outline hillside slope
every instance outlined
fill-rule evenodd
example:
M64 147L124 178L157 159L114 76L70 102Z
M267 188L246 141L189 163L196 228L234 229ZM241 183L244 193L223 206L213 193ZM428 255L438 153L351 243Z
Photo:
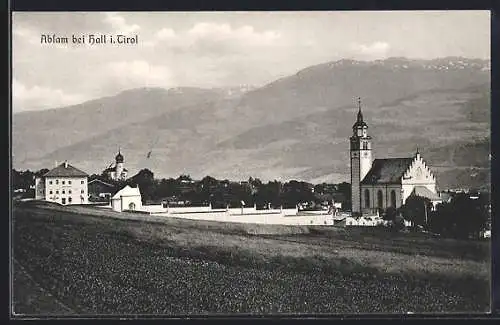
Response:
M489 62L457 58L423 61L396 58L383 61L365 62L343 60L307 68L290 77L283 78L261 88L251 90L239 96L226 96L219 90L199 90L172 95L172 90L155 90L145 95L143 90L135 90L137 101L122 99L123 93L113 99L126 105L115 105L108 115L91 115L85 109L63 108L45 112L27 113L15 115L14 132L14 166L18 168L39 168L53 165L54 160L70 159L90 173L99 172L112 160L118 144L122 147L127 167L133 173L143 168L150 168L158 177L176 177L182 172L198 178L208 175L220 178L246 179L250 176L259 177L265 180L297 178L315 182L348 180L349 167L348 152L348 141L356 113L355 100L360 95L363 99L363 112L372 136L375 157L412 155L418 146L425 157L428 152L432 164L453 167L489 167L488 155L469 152L468 144L489 140L490 119L489 86ZM71 137L51 142L58 133L46 135L49 125L57 125L59 133L71 133ZM457 144L464 144L464 148L450 161L444 153ZM72 124L59 118L70 118L74 112L89 123Z

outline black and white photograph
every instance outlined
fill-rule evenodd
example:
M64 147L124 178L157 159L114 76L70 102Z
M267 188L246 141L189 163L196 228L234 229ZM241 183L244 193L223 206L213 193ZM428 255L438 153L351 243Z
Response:
M491 12L487 10L417 10L409 11L139 11L11 12L11 69L10 318L73 317L143 317L271 316L463 314L481 315L491 312L491 70Z

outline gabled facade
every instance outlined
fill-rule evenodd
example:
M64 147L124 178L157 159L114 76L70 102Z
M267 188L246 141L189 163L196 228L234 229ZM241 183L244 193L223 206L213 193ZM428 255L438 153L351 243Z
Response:
M437 192L436 181L435 177L418 152L417 152L414 157L400 158L376 159L373 163L372 167L369 172L362 181L360 186L362 199L361 204L363 213L371 213L378 209L386 209L390 207L399 208L404 204L410 195L414 195L426 197L433 201L440 200Z
M44 200L65 205L80 204L88 204L88 174L76 168L66 161L59 165L42 176L35 179L35 199L40 200Z
M114 211L123 212L121 211L128 210L132 211L137 210L141 210L142 206L142 199L140 191L138 186L134 188L127 185L116 193L111 199L111 206Z

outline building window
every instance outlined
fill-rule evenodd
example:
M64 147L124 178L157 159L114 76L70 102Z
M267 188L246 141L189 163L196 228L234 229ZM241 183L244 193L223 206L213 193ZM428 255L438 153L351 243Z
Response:
M84 180L83 181L82 179L81 184L84 184Z
M64 179L62 182L62 185L66 184L65 183Z
M363 142L363 150L368 150L368 143L367 142Z
M59 194L59 192L60 191L56 190L56 194Z
M70 188L68 191L69 194L72 194L72 192Z
M51 190L50 189L49 194L53 194L53 191Z
M378 206L379 208L383 208L383 194L381 190L378 190L377 195L377 200Z
M52 185L52 181L49 181L49 184Z
M71 185L72 181L70 180L68 180L68 184Z
M129 210L135 210L135 203L131 202L129 205Z
M392 190L391 193L391 206L395 208L396 208L396 194L395 190Z
M59 184L59 181L57 180L54 182L57 184Z
M368 189L365 189L364 193L365 201L365 208L369 208L370 206L370 194Z
M63 194L65 194L65 190L63 188L62 193Z
M68 199L69 204L70 203L72 202L72 198L70 196Z
M81 191L81 194L84 194L85 192L83 188Z

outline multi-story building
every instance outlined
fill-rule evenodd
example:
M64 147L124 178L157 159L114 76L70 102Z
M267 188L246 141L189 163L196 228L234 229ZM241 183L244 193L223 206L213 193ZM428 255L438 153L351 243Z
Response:
M44 200L54 202L65 205L76 204L88 204L88 174L72 166L65 161L42 176L35 178L35 199L40 200Z

